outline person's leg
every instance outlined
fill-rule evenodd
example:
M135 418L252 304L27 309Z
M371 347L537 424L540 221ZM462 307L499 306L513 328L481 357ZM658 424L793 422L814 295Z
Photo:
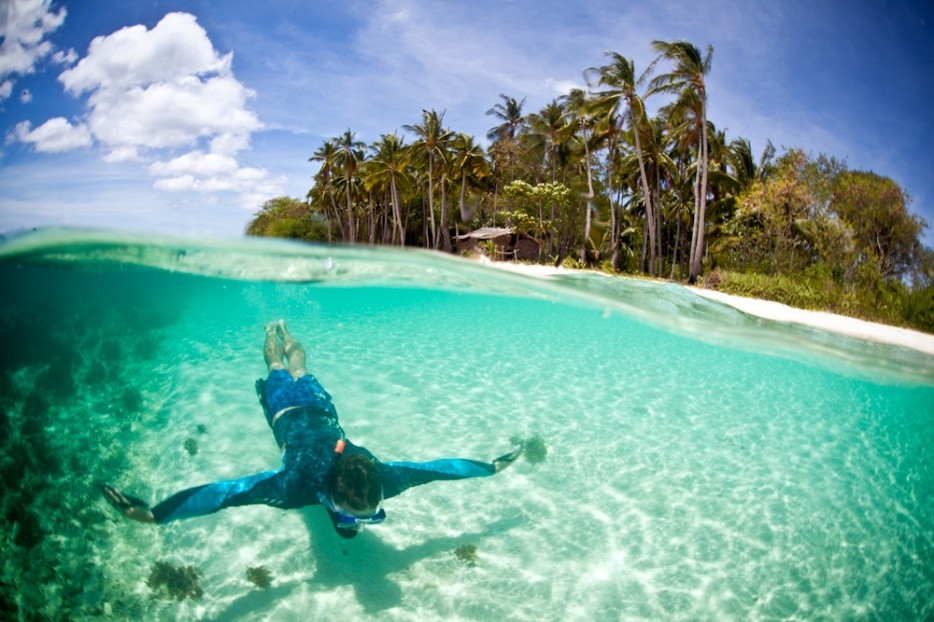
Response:
M284 320L279 320L278 325L278 332L283 342L283 349L288 365L287 369L295 380L307 374L306 363L306 353L301 343L296 340L287 329Z
M279 340L278 333L280 322L271 322L266 325L266 337L264 347L264 359L270 372L277 369L286 369L284 364L285 352L284 346Z

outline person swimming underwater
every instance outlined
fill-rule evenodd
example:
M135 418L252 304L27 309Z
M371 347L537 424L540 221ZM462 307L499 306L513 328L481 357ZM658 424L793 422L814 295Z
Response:
M347 440L330 395L306 368L306 354L302 344L290 334L283 319L266 325L264 356L269 376L256 382L257 393L267 421L282 453L281 467L233 480L214 482L182 490L153 506L108 484L100 485L106 500L126 517L140 522L162 524L177 520L210 514L228 507L263 504L286 510L319 504L325 508L337 533L346 538L356 537L365 525L382 523L387 517L382 503L412 487L439 480L455 480L494 475L513 463L522 453L521 447L488 463L467 459L449 458L423 462L382 462L366 449Z

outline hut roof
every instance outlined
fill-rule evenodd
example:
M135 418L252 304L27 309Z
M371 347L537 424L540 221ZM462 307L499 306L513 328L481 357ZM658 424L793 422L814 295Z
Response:
M456 239L468 239L487 240L513 234L513 230L510 228L506 228L484 227L464 234L458 235Z

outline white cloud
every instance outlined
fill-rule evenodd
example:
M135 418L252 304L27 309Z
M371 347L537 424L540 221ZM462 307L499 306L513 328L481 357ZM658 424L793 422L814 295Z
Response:
M31 132L28 124L14 133L16 139L34 144L38 151L65 151L69 145L84 146L93 139L102 149L105 163L149 161L148 172L155 177L154 188L171 192L246 192L267 181L269 174L265 169L241 167L234 155L250 146L250 135L263 126L247 103L255 95L231 73L232 54L220 55L194 16L183 13L169 13L151 29L137 24L94 39L84 57L78 60L73 52L56 54L53 60L71 66L58 76L67 94L86 99L85 124L73 127L62 118L47 122L49 136L39 135L40 128ZM54 142L51 130L60 130L60 141Z
M91 136L86 126L82 125L73 125L66 119L59 117L50 120L33 130L30 123L26 121L20 123L15 126L13 133L17 140L33 145L37 151L50 153L67 151L78 148L89 146L91 142Z
M170 82L162 82L146 85L133 85L123 89L103 89L91 95L88 123L97 139L107 148L159 148L193 146L202 138L240 136L240 141L226 141L241 148L247 146L249 134L261 127L254 113L244 106L251 93L230 74L204 79L194 76L185 76Z
M74 67L62 73L59 78L67 90L75 94L102 89L121 89L156 83L170 83L178 79L208 74L229 74L232 55L219 56L204 30L193 15L182 13L169 13L151 31L140 25L124 28L106 36L97 37L91 42L87 56Z
M70 49L66 52L58 51L52 54L51 59L53 63L61 65L73 65L78 59L78 55L74 49Z
M66 90L75 95L89 93L88 124L96 139L107 149L125 154L146 149L193 147L202 139L211 140L213 149L229 154L248 147L250 134L261 127L258 118L247 106L247 102L254 94L234 77L231 70L232 54L221 56L214 48L205 31L191 14L169 13L151 31L141 25L131 26L92 40L87 56L58 77Z
M45 37L61 26L67 16L64 7L55 12L51 10L50 2L42 0L4 0L0 5L0 73L0 100L8 99L12 92L14 77L33 73L37 64L53 52L54 46Z
M166 162L156 162L150 168L150 172L158 176L168 176L183 173L188 173L206 176L213 175L227 175L236 173L238 167L236 160L232 157L220 154L193 151Z
M582 78L576 81L570 80L557 80L550 78L546 78L542 83L544 87L553 91L556 97L559 96L566 95L575 89L587 90L589 88Z
M252 192L264 186L274 194L281 186L282 180L269 180L269 173L266 169L249 167L240 167L233 157L221 154L193 151L168 161L153 163L149 169L150 173L160 178L153 185L158 189L168 191L224 192L228 191L241 193Z
M174 192L189 191L194 189L195 181L194 177L190 175L185 175L181 176L158 179L153 185L157 189L170 192Z

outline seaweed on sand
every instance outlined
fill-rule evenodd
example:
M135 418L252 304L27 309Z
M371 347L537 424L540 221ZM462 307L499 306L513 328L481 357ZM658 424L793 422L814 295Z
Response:
M98 360L92 361L87 369L85 376L85 384L92 386L96 386L100 385L107 380L108 376L107 368Z
M108 339L101 344L99 353L101 362L107 365L115 364L122 358L122 351L118 342L113 339Z
M264 566L259 566L257 567L248 567L246 571L246 576L249 581L258 587L262 589L270 587L273 577L269 570Z
M187 438L183 443L184 448L191 457L197 454L199 449L198 444L193 438Z
M120 404L123 411L130 414L134 414L140 411L143 405L143 396L139 389L135 387L127 387L122 393L120 399Z
M13 428L10 419L2 405L0 405L0 447L4 446L12 434Z
M153 564L151 572L146 582L152 591L167 598L174 598L179 601L189 598L194 599L200 599L203 595L203 590L200 585L200 580L203 576L202 572L194 566L177 566L164 561L158 561Z
M525 438L518 436L511 437L510 442L516 445L521 445L523 450L523 455L529 463L536 464L543 462L547 455L547 446L542 436L538 434L534 434Z
M476 546L472 544L464 544L455 548L453 552L457 559L471 567L475 566L478 559Z

